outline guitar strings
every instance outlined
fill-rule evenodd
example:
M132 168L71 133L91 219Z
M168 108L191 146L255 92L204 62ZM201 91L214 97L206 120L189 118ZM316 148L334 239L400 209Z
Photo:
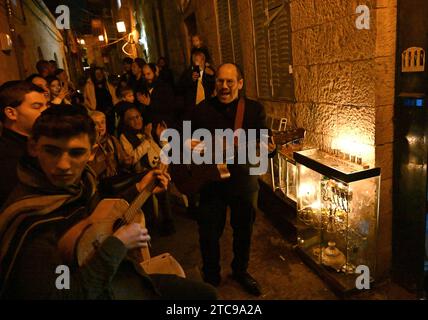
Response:
M148 186L143 190L131 204L123 216L125 218L118 224L118 228L130 223L135 217L138 213L138 211L141 207L147 200L152 194L157 184L156 178L154 181L150 182ZM162 173L166 172L167 167L166 166L162 168Z

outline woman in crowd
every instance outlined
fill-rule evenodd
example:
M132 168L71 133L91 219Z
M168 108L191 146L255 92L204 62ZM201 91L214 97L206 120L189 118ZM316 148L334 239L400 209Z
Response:
M130 80L129 85L133 90L135 94L140 91L140 92L144 90L145 86L145 82L143 74L143 68L146 63L144 59L138 58L136 58L132 64L131 68L132 74L132 76Z
M137 173L149 168L156 166L160 160L160 148L151 135L151 124L147 125L145 131L144 128L143 119L139 110L135 107L129 107L124 113L124 125L123 132L120 137L120 141L126 153L132 157L132 162ZM168 235L174 233L175 229L171 213L169 190L158 197L161 215L160 228L160 233L163 235ZM158 139L162 132L165 128L162 124L158 124L155 131ZM153 212L150 206L148 210ZM150 217L147 222L150 223Z
M77 95L77 93L75 85L70 81L68 76L64 69L58 69L56 70L55 75L60 81L61 86L68 92L68 94L66 98L73 103L77 103L79 104L84 102L82 101L76 101Z
M71 101L66 97L70 95L69 94L68 90L66 88L61 86L61 82L60 81L57 77L53 76L48 76L46 79L50 91L51 103L57 105L62 104L67 104L71 105Z
M120 176L121 174L126 173L126 169L132 164L132 158L126 154L117 138L107 133L106 117L105 114L99 111L92 111L90 115L96 126L97 139L96 143L96 147L93 160L88 163L97 174L98 180L100 181L104 179L116 176Z

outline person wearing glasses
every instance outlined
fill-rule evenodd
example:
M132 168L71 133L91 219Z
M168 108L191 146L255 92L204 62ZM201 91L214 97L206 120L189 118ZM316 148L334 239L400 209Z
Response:
M210 182L201 189L198 211L199 236L202 264L203 280L215 286L219 286L221 282L220 251L219 241L225 227L227 207L230 207L231 214L230 220L233 231L233 245L232 278L240 284L244 290L253 295L258 296L262 293L260 284L247 272L250 258L250 249L253 225L256 213L258 193L258 175L250 175L250 163L240 164L235 163L228 166L230 178L220 181ZM244 84L243 74L238 65L231 63L226 63L219 66L216 73L216 97L208 98L196 107L191 117L192 130L207 129L213 134L218 130L242 128L248 134L248 129L267 129L265 108L259 102L242 97L245 107L239 108L241 96L240 92ZM273 154L275 148L274 144L269 144L269 153ZM192 149L197 147L200 141L191 141ZM238 109L244 111L238 113Z

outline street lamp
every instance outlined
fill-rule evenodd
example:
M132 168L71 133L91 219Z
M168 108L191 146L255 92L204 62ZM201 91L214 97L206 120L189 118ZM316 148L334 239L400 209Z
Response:
M118 32L121 33L125 33L126 31L126 26L124 21L120 21L116 23Z
M98 38L100 42L104 42L104 36L103 35L99 35Z

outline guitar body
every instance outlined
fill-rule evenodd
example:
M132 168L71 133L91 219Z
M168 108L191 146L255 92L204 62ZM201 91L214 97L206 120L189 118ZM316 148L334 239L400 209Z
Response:
M74 226L66 232L59 242L59 248L62 253L65 260L70 263L76 260L79 266L84 265L94 254L97 249L105 239L113 234L119 226L122 221L124 212L128 209L129 205L124 199L104 199L99 203L94 211L91 215ZM133 258L141 261L151 256L150 255L147 248L142 248L137 254L133 254ZM144 214L137 214L134 222L141 223L144 228L145 224Z
M179 191L184 194L189 195L196 194L206 185L211 182L224 180L230 177L230 173L227 168L227 164L201 164L199 165L191 163L193 164L172 164L170 172L173 181ZM272 138L274 143L280 145L288 143L292 141L305 138L305 131L302 127L297 129L284 131L272 132Z
M133 201L130 206L124 199L105 199L99 202L96 208L90 216L75 225L65 233L58 243L58 247L65 261L70 264L76 262L80 266L85 265L93 256L103 242L110 236L114 234L116 230L125 225L133 223L138 223L145 229L145 217L140 207L151 197L156 185L157 181L152 181ZM168 274L174 274L181 277L185 277L184 271L180 265L170 254L167 253L151 258L148 246L137 249L127 251L128 258L131 260L138 271L142 269L149 274L155 273ZM162 170L166 170L165 166Z
M211 182L220 181L224 180L230 177L230 174L228 170L226 165L217 165L203 164L199 165L191 164L187 165L181 164L173 164L170 168L172 179L178 190L182 193L188 195L196 194L206 185Z

